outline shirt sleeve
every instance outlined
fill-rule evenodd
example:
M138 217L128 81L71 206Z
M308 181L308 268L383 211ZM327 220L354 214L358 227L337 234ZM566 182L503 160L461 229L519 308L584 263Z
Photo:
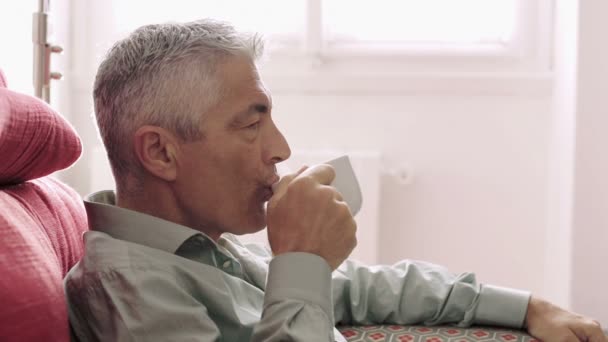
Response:
M254 329L252 341L334 341L331 272L329 265L321 257L306 253L287 253L273 258L269 266L269 270L264 301L264 307L261 321Z
M182 287L171 275L159 270L136 270L132 269L114 270L103 273L85 274L76 267L65 280L65 289L69 307L70 321L75 334L81 341L220 341L220 331L208 314L207 309Z
M337 323L353 325L386 324L418 324L433 325L453 323L463 327L473 324L494 325L515 328L522 328L530 297L530 293L522 291L477 283L474 273L464 273L456 276L440 266L429 263L416 261L403 261L391 266L365 266L355 261L348 260L335 271L333 277L333 291L335 319Z

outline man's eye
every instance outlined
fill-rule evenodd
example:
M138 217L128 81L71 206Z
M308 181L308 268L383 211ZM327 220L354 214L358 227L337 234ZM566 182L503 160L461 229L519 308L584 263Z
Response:
M245 128L249 129L253 129L254 130L258 128L259 126L259 122L260 121L256 122L245 127Z

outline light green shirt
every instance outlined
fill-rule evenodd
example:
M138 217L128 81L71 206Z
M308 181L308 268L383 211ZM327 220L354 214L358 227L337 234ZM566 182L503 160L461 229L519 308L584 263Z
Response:
M455 276L440 266L418 261L404 261L391 266L365 266L349 259L332 273L327 263L319 256L305 253L289 253L274 257L259 245L243 245L233 235L225 234L216 242L198 231L151 216L115 206L114 192L104 191L89 196L85 202L91 231L84 234L85 252L83 259L66 275L65 286L69 307L69 317L76 336L82 341L322 341L344 340L333 325L406 324L422 323L429 325L453 323L463 326L474 324L488 324L520 328L524 320L530 295L525 292L476 283L475 277L471 272Z

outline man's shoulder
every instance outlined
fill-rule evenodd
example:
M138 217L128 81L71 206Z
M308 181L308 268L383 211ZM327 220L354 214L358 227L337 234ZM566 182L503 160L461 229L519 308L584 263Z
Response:
M170 272L172 259L180 258L175 255L161 250L114 238L106 233L95 231L87 231L84 236L85 251L82 258L70 271L66 277L66 282L73 281L76 279L82 280L83 278L116 276L124 272L132 274L142 271L151 272L155 271L160 272Z

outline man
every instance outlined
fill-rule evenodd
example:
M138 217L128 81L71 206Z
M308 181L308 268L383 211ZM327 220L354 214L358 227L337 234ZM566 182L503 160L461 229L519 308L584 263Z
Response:
M262 83L254 62L263 48L259 38L238 33L228 24L205 20L182 24L151 25L140 28L112 48L98 69L94 92L96 120L116 179L116 193L105 191L88 196L86 205L91 231L85 234L86 255L70 272L65 281L73 329L79 340L128 341L330 341L342 338L333 327L336 323L353 324L488 324L519 328L526 326L531 334L546 341L607 341L596 322L561 309L521 291L477 284L473 274L452 275L441 267L423 262L405 261L392 266L366 267L346 259L356 244L354 219L339 193L329 185L335 176L328 164L304 168L279 180L274 165L290 157L289 146L271 119L271 95ZM255 232L267 226L272 253L257 246L244 246L233 236Z

